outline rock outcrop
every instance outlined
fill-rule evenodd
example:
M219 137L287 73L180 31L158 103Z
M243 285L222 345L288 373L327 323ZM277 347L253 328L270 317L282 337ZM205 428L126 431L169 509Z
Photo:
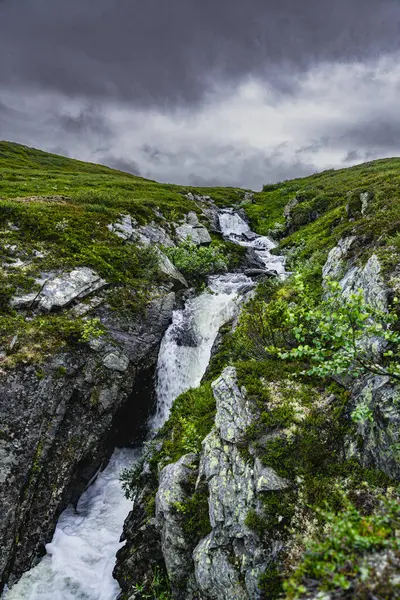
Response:
M161 227L153 222L142 226L138 226L137 221L128 214L124 215L121 215L119 221L113 224L108 225L109 230L116 235L126 241L134 242L138 242L146 246L153 244L158 244L162 246L171 247L175 245L174 243L166 231Z
M258 535L245 524L250 512L259 510L262 495L291 489L291 482L279 476L272 468L264 466L257 457L249 459L243 455L242 448L245 431L255 420L256 410L247 397L246 390L239 388L234 367L226 367L221 375L212 385L216 406L215 426L203 441L199 456L193 453L182 456L176 463L169 464L160 471L156 500L156 518L144 521L139 528L132 527L132 522L140 512L138 504L127 520L124 533L127 540L126 546L119 552L115 574L124 590L121 598L129 598L135 581L145 580L148 575L143 567L143 552L147 555L151 567L155 559L146 554L146 547L156 548L157 561L161 550L175 600L242 600L262 598L262 594L258 587L259 578L280 547L274 543L267 548ZM210 528L210 533L196 542L185 532L184 515L176 508L183 505L192 494L200 491L207 499Z
M39 367L22 365L0 375L0 515L0 572L3 581L12 581L33 565L50 540L60 513L70 501L75 501L89 480L112 450L116 442L128 443L125 421L131 422L129 438L142 435L140 429L151 409L152 400L136 392L142 377L150 377L156 360L159 344L172 315L176 294L160 288L143 317L130 319L110 310L104 304L92 313L101 320L107 334L90 342L70 347L65 352L51 357Z
M176 230L177 241L181 242L189 240L196 245L207 245L211 243L211 238L207 228L201 225L192 225L188 222L177 227Z
M70 272L45 279L39 292L32 292L23 296L16 297L11 301L11 305L15 308L36 308L42 312L64 309L74 301L82 299L96 291L100 290L106 286L106 281L99 276L96 272L86 267L81 267Z
M365 466L381 470L390 477L397 479L400 475L400 457L399 453L400 441L400 386L389 380L389 377L370 374L363 377L354 379L350 385L352 390L351 407L354 412L361 407L369 413L370 417L357 423L358 444L349 440L348 449L349 455L356 455ZM323 268L323 277L339 280L345 298L361 289L365 300L377 310L384 311L388 310L388 288L383 278L381 265L377 256L373 253L363 267L354 265L349 255L357 240L353 236L342 239L330 252ZM369 339L364 342L371 350L379 355L384 349L382 342L378 342L374 339Z

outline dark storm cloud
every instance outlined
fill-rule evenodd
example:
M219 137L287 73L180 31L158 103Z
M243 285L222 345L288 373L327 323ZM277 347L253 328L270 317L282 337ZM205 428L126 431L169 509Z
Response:
M287 77L287 69L301 69L316 61L349 59L396 50L399 43L399 21L398 0L91 0L4 0L0 5L0 85L9 87L30 84L42 89L56 90L66 94L121 99L142 104L153 103L166 107L178 102L193 102L201 98L209 83L215 78L226 81L238 79L251 73L264 75L275 84L290 89L294 81Z

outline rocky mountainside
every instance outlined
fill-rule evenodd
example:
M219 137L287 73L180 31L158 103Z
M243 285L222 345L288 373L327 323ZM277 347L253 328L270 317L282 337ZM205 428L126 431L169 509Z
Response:
M114 574L121 587L121 599L145 598L219 600L277 598L378 599L399 597L400 521L398 482L400 475L399 333L397 296L399 291L400 159L376 161L341 171L329 171L303 179L266 185L260 193L228 188L192 188L161 184L109 169L2 142L0 148L0 571L3 583L11 584L36 563L53 534L59 515L69 502L74 503L116 446L144 441L148 416L155 410L154 370L161 341L175 310L197 295L211 273L243 272L259 283L238 318L222 327L200 387L178 396L163 428L146 447L142 460L122 477L134 505L124 527L125 546L119 551ZM272 239L267 253L285 254L287 279L260 262L259 234ZM196 348L196 324L180 332L179 347ZM236 232L230 239L221 235L221 223Z

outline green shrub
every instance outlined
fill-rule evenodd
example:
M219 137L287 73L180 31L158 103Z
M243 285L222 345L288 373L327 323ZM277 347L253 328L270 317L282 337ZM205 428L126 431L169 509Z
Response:
M219 246L197 246L189 240L186 240L176 247L164 248L166 254L182 274L190 280L200 281L210 274L227 270L227 262Z
M388 312L375 308L366 302L361 290L344 297L339 282L327 281L328 293L326 298L317 304L312 298L300 275L294 277L294 286L297 294L296 302L286 306L282 313L282 321L292 332L296 340L295 347L277 349L275 344L271 344L266 350L285 360L294 360L307 361L309 365L306 373L322 377L346 374L357 376L364 373L372 373L378 375L387 375L396 380L400 380L400 334L395 329L399 317L394 310ZM382 358L374 348L377 342L386 347ZM374 345L369 341L374 339Z
M320 512L325 524L307 544L307 548L295 572L283 585L287 600L294 600L305 597L308 591L319 592L333 592L335 598L354 598L360 600L367 600L371 598L392 599L400 597L400 582L398 576L398 569L400 565L400 510L399 497L390 500L382 499L371 515L366 513L355 506L350 500L343 498L344 506L340 512ZM384 559L385 552L388 559Z

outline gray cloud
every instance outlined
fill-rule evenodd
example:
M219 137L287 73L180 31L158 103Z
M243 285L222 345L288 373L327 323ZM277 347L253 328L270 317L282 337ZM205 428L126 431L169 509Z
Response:
M192 103L202 98L213 80L234 81L250 74L264 77L275 85L290 90L295 82L286 72L298 72L322 60L348 60L396 50L399 46L400 13L397 0L239 0L145 0L67 0L4 0L0 7L0 85L8 87L23 84L71 95L121 99L143 105L151 103L166 107L184 102Z
M400 9L397 0L202 0L95 0L0 0L0 137L85 160L102 163L152 179L194 185L237 185L259 189L263 183L307 174L326 168L346 166L365 160L399 154L400 128L398 101L400 86Z

